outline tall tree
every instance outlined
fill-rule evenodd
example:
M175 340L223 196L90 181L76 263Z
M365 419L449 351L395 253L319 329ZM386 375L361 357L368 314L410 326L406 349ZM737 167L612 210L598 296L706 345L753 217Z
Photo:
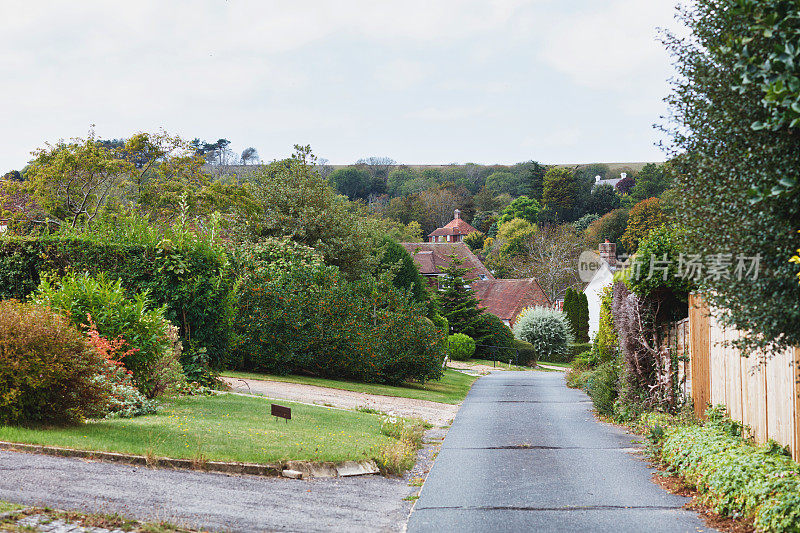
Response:
M438 299L441 309L441 313L448 321L452 333L463 333L470 336L479 344L482 339L480 331L483 327L480 318L484 310L480 307L472 289L464 279L470 269L463 266L464 262L457 255L451 255L448 267L439 267L443 275L440 279L440 283Z
M542 218L548 222L561 222L575 220L576 205L580 190L578 181L572 170L558 167L553 167L545 174L544 179L542 203Z

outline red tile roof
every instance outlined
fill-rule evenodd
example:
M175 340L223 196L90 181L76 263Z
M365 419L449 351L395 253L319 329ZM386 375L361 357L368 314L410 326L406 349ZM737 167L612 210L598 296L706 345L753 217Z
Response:
M482 306L490 313L513 324L517 317L525 308L535 306L551 306L550 302L534 277L525 279L497 279L484 281L476 280L472 282L471 286Z
M428 235L430 236L459 235L466 235L470 233L478 231L478 230L460 218L455 218L445 226L437 229Z
M495 279L493 275L464 243L400 243L410 253L418 266L421 274L427 276L442 275L439 267L446 268L450 263L450 256L454 254L464 261L464 268L471 268L465 279L478 279L482 275L491 280Z

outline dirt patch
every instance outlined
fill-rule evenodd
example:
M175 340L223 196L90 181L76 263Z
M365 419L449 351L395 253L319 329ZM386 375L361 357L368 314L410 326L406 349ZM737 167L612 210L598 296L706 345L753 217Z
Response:
M458 411L460 406L416 399L376 395L310 385L263 380L228 378L221 378L234 392L265 396L269 398L343 409L354 409L363 408L393 414L407 418L416 418L424 420L435 426L447 426Z
M661 471L653 474L652 477L653 482L664 488L668 492L682 496L692 498L692 500L683 507L695 511L709 527L727 533L753 533L755 530L751 521L744 519L735 519L721 516L708 507L699 502L697 491L694 486L685 482L681 476L673 475Z

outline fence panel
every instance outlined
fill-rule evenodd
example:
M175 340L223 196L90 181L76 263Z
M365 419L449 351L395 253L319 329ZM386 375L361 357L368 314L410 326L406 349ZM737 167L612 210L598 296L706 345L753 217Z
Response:
M772 439L790 448L795 459L800 461L800 347L766 357L756 352L745 358L730 342L739 339L744 333L723 327L700 297L692 296L689 302L689 337L691 392L696 415L700 418L708 405L725 404L732 418L750 427L754 438L760 444Z

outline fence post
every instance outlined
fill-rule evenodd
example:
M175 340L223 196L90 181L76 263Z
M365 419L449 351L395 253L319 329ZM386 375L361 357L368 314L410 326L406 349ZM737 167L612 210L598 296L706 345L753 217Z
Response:
M794 378L794 441L793 457L796 461L800 461L800 347L796 347L794 350L793 366L794 372L793 374Z
M703 418L710 399L711 387L709 337L709 307L701 297L694 295L689 296L689 324L692 398L694 407L694 414L699 419Z

